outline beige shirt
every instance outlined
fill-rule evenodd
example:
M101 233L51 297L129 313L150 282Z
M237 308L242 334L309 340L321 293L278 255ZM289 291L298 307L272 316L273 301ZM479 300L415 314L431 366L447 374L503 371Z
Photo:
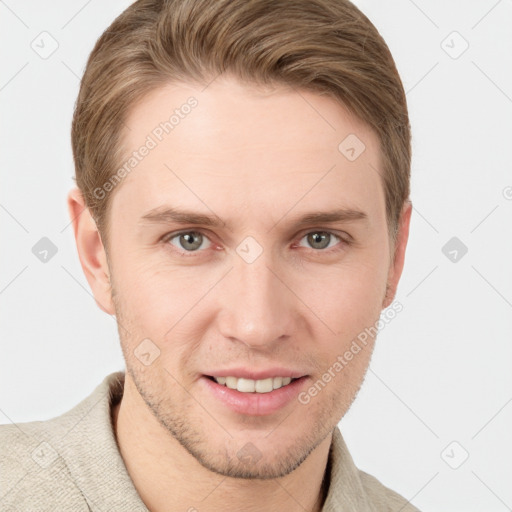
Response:
M12 511L135 512L149 512L136 490L127 471L117 446L111 418L111 409L123 396L124 372L116 372L107 376L94 392L69 411L49 420L0 426L0 509L4 512ZM338 428L335 428L327 467L329 482L328 494L321 512L420 512L401 496L384 486L375 478L357 469L349 453Z

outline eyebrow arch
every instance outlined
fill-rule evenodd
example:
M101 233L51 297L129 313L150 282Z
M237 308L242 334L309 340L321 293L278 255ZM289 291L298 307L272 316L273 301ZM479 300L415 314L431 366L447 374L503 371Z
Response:
M140 218L141 223L146 223L165 224L172 223L183 224L204 225L214 227L222 227L226 225L218 216L204 214L197 212L175 208L170 206L166 207L158 207L151 210Z
M212 227L226 227L226 223L216 215L210 215L168 206L154 208L140 218L140 223L165 224L178 223L176 224L202 225ZM368 215L364 212L359 210L342 208L330 211L320 212L311 212L290 218L289 223L298 226L319 223L324 223L347 222L358 220L368 220Z

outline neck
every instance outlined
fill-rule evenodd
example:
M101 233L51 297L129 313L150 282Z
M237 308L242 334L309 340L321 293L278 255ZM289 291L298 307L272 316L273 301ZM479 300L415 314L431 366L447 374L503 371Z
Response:
M327 493L328 482L325 478L332 433L315 448L298 468L282 478L262 480L258 479L241 479L222 476L202 466L157 420L143 401L126 374L123 398L113 409L112 414L114 428L121 455L136 489L148 509L152 512L181 512L186 511L197 512L224 511L253 512L275 510L321 512Z

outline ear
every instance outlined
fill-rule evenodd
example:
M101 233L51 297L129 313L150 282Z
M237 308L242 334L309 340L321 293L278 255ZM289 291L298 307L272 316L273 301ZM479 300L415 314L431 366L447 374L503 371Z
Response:
M86 206L80 189L75 187L68 194L67 199L68 209L73 227L79 259L83 270L98 306L105 312L111 315L115 315L115 310L112 299L110 279L110 272L105 249L95 222L89 210Z
M389 268L386 294L383 303L383 308L388 307L394 299L403 268L407 243L408 241L410 221L412 210L412 204L410 200L407 200L404 205L401 212L396 241L395 240L394 254Z

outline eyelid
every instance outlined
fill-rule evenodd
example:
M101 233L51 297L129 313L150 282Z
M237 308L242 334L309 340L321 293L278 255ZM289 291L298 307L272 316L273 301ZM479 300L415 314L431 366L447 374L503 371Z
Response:
M353 237L348 233L344 231L339 231L331 229L325 228L318 228L312 227L314 228L308 228L300 232L295 236L301 238L306 235L312 233L328 233L335 236L339 238L343 241L349 243L353 241Z

